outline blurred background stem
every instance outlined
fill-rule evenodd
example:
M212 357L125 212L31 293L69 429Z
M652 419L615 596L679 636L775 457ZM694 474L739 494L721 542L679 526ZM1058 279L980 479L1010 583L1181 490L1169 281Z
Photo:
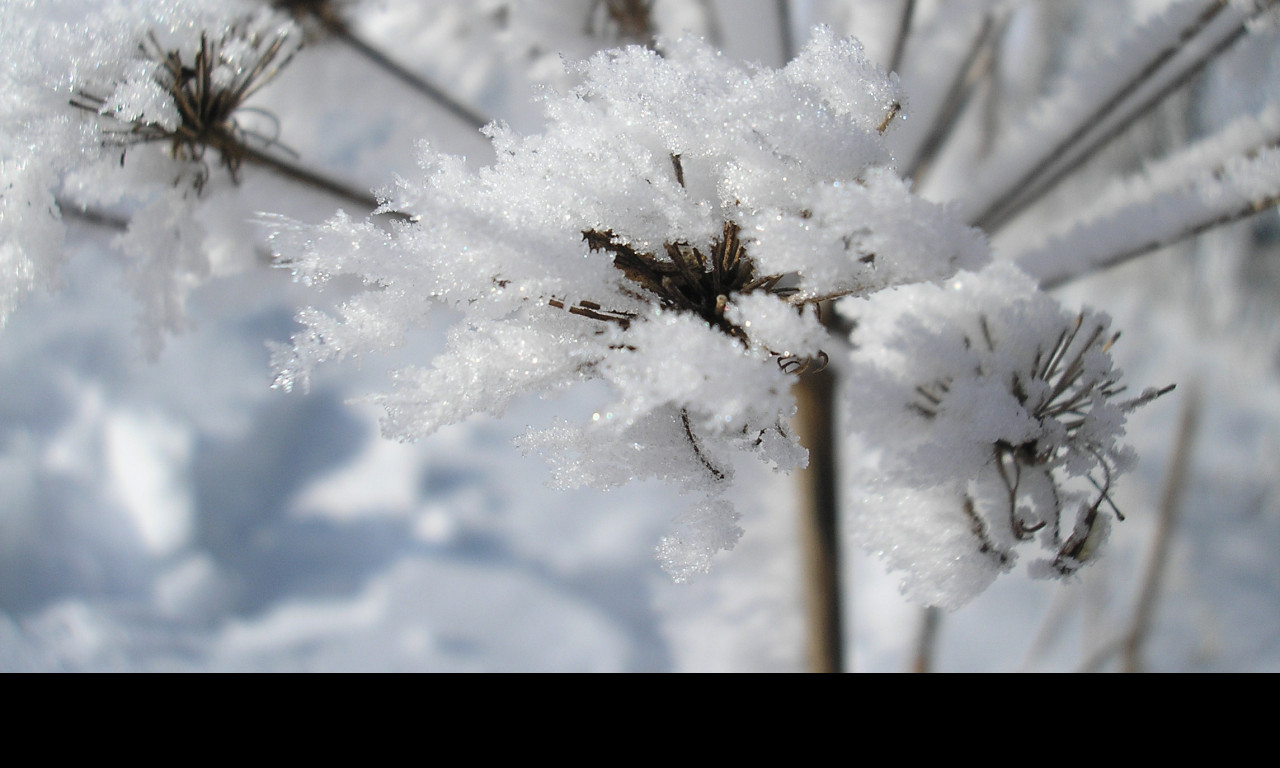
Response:
M1184 390L1186 394L1181 413L1173 456L1170 462L1161 499L1151 552L1146 567L1131 626L1124 642L1121 663L1124 672L1142 672L1142 650L1148 636L1165 573L1174 530L1176 526L1183 492L1187 484L1191 455L1198 428L1200 412L1200 400L1197 387L1194 382Z

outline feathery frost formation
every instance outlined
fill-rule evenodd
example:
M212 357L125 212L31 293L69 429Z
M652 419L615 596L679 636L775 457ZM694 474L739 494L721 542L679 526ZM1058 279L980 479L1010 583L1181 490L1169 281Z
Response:
M1030 569L1039 576L1070 575L1092 557L1108 532L1108 514L1120 515L1108 497L1115 479L1133 463L1132 451L1119 443L1128 413L1171 389L1150 389L1129 397L1108 351L1120 334L1109 331L1110 318L1099 312L1067 313L1016 268L1002 263L978 273L962 273L945 285L920 285L878 294L850 308L859 320L859 346L852 356L849 411L852 425L875 454L859 479L854 523L865 543L908 572L907 593L924 604L956 607L984 589L999 572L1011 569L1022 546L1038 543L1046 555Z
M490 129L499 160L476 174L457 159L423 148L421 179L402 179L389 206L420 218L391 230L339 217L316 229L281 222L274 243L303 278L320 281L341 273L359 274L371 289L344 305L337 318L308 309L293 348L277 350L278 387L305 386L315 363L393 345L438 302L463 313L431 367L399 370L394 391L380 396L387 435L411 440L476 413L501 414L513 399L596 379L609 383L613 401L593 414L523 435L520 445L549 457L556 484L612 486L648 476L676 483L698 499L659 553L677 579L705 569L712 554L733 544L740 532L722 495L737 453L749 453L783 471L805 465L808 456L790 431L796 378L822 366L848 342L830 339L816 312L821 300L869 295L885 288L945 280L961 269L978 270L989 260L985 240L944 207L916 198L890 168L882 137L902 107L894 80L865 61L857 44L823 31L783 70L745 69L691 38L671 44L662 56L637 46L599 54L582 65L583 85L544 104L548 126L543 134L521 137L499 124Z
M90 5L72 0L8 1L0 4L0 40L10 64L0 72L0 131L4 136L0 157L0 324L28 291L57 285L66 217L88 209L95 217L114 210L131 212L101 222L119 231L114 244L128 258L126 281L143 307L142 329L150 352L158 352L165 333L185 328L185 295L211 272L204 228L193 212L210 174L220 166L237 175L247 142L270 143L274 137L254 135L238 120L237 109L289 59L301 38L291 21L260 4L233 0L109 0Z
M693 36L668 42L653 35L684 26L713 35L717 22L706 3L569 3L588 25L566 36L580 44L642 43L593 55L560 78L545 75L544 32L563 27L547 5L515 0L400 10L413 17L434 14L523 43L506 51L536 78L562 87L542 98L543 131L523 136L503 122L486 127L498 160L480 171L423 143L418 173L398 180L381 211L406 214L397 222L337 214L319 227L271 216L274 251L304 281L356 275L367 287L333 313L304 309L293 345L273 350L279 389L306 388L316 364L394 347L435 313L456 314L444 351L426 366L397 370L392 390L380 395L386 435L410 441L477 414L502 415L515 399L597 382L609 397L597 410L527 431L517 443L547 458L555 485L611 487L648 477L674 484L693 499L658 555L677 580L695 574L742 535L725 493L743 453L783 472L806 465L808 454L792 431L795 382L833 363L850 374L846 404L873 471L856 488L862 539L907 573L907 590L921 602L955 607L974 595L1036 542L1045 555L1032 569L1041 576L1069 575L1089 559L1106 533L1112 484L1132 460L1120 441L1126 414L1166 390L1126 398L1107 351L1114 338L1103 315L1067 313L1013 266L992 267L985 234L1035 199L1016 181L1053 170L1037 136L1075 145L1074 123L1111 110L1116 98L1068 92L1039 114L1071 119L1027 123L975 177L972 194L950 207L919 197L900 176L885 142L906 110L896 77L867 62L859 45L818 27L806 48L782 70L742 66ZM0 39L12 60L0 73L0 323L27 290L56 283L65 215L111 217L131 288L142 303L149 350L185 323L186 293L213 271L214 232L196 210L201 200L235 185L248 162L291 174L271 111L246 102L291 60L305 34L284 10L361 46L335 5L237 0L111 0L92 6L70 0L0 0ZM1143 246L1124 237L1176 238L1188 219L1211 222L1276 198L1274 109L1108 193L1106 207L1020 260L1039 279L1106 262ZM1122 71L1141 79L1148 57L1206 25L1189 1L1148 25ZM834 335L822 314L833 305L855 321L852 339ZM309 183L352 200L362 198L315 175ZM1143 220L1116 235L1116 217ZM484 121L475 110L454 109L473 125ZM1193 195L1176 179L1195 176Z

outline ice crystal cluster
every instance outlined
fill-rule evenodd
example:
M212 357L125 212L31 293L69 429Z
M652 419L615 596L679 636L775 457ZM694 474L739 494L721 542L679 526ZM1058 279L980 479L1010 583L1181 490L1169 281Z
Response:
M276 256L306 282L355 275L365 288L335 310L305 309L293 344L274 349L277 387L306 389L317 364L396 347L415 330L452 318L444 350L430 362L396 371L392 390L379 395L387 436L411 441L478 414L501 416L517 399L580 388L607 393L596 408L527 430L517 444L547 459L555 485L611 487L646 478L673 484L691 498L658 556L677 580L695 574L742 535L726 492L744 456L784 472L805 466L808 455L792 426L797 383L831 365L846 374L845 418L864 457L852 489L859 535L907 575L907 590L925 604L958 606L1029 550L1041 553L1031 569L1041 576L1069 575L1090 559L1115 516L1112 485L1133 459L1120 441L1128 413L1167 390L1127 394L1108 352L1116 336L1101 313L1067 311L1039 288L1273 204L1279 192L1273 107L1115 186L1046 239L1002 232L1003 226L1100 146L1129 119L1120 108L1164 84L1145 80L1206 28L1230 41L1276 4L1176 2L1091 73L1009 128L1012 139L955 172L956 152L935 168L972 77L957 77L955 111L941 106L903 131L910 106L897 78L866 60L859 45L820 26L800 53L781 70L740 64L680 27L714 38L718 25L710 3L490 0L482 3L406 4L388 12L385 23L434 17L441 47L461 29L505 44L484 63L455 43L453 69L489 72L504 55L545 85L539 130L524 134L499 121L484 129L498 159L483 170L423 143L417 172L398 178L377 217L338 213L320 226L268 214ZM154 351L165 333L183 327L185 292L218 267L201 206L237 184L250 163L281 170L280 120L251 101L293 57L304 38L341 37L360 51L343 3L229 0L105 0L86 13L84 0L0 0L0 41L14 63L0 70L0 269L0 323L26 291L56 283L66 216L128 213L111 224ZM980 4L986 20L963 69L978 66L1004 11L1002 3ZM563 78L542 71L557 54L630 43L571 64ZM1013 243L997 267L981 227ZM918 54L902 69L908 78L939 80ZM952 206L916 194L932 173ZM484 122L474 110L453 110L472 125Z
M345 272L359 275L369 288L334 315L308 310L299 317L308 329L276 354L281 388L306 387L313 365L393 345L439 306L450 307L461 315L448 334L448 347L428 366L395 373L395 390L380 396L387 435L412 440L479 412L500 415L515 398L604 380L612 400L594 412L534 430L518 439L523 448L548 457L556 484L610 487L640 478L658 478L682 487L695 498L679 529L659 550L664 564L679 579L706 568L712 553L732 546L740 532L724 493L737 457L747 453L784 471L805 465L807 454L790 429L796 380L849 352L849 340L831 337L819 316L819 303L923 290L952 291L951 281L963 269L967 278L994 281L982 294L948 303L968 308L968 301L995 302L989 320L1011 336L987 351L990 369L978 383L959 377L973 367L954 328L945 320L946 338L928 339L916 331L902 358L933 364L917 371L904 363L878 379L863 377L869 392L853 395L852 412L878 412L885 423L863 423L864 433L901 458L910 447L936 451L948 442L968 441L951 466L938 470L965 479L1024 459L1043 482L1022 482L1014 495L1044 492L1058 470L1079 474L1098 461L1111 473L1121 470L1123 454L1111 444L1123 420L1098 404L1088 426L1037 436L1030 415L1014 430L1005 400L1016 399L1003 377L1043 340L1042 357L1053 355L1061 311L1024 276L976 277L990 259L982 234L961 221L949 209L914 196L889 165L883 134L893 129L904 102L894 80L864 60L857 44L823 31L785 69L743 68L693 38L671 43L661 53L636 46L599 54L582 65L583 85L544 102L547 128L537 135L518 136L500 124L490 128L498 159L492 167L472 172L461 160L423 148L420 177L402 179L388 204L418 220L388 229L339 216L318 229L280 223L274 244L307 279L323 280ZM912 396L890 404L906 377L912 385L952 381L955 394L933 420L937 438L926 436L930 420L910 411ZM874 334L856 330L856 369L872 337L901 338L887 312ZM1027 373L1028 397L1049 398L1042 380L1062 375ZM1086 356L1090 381L1107 375L1091 347ZM1011 284L1025 297L1005 311L1000 301ZM1020 326L1018 312L1036 314L1034 326ZM1062 456L1054 440L1079 448ZM1105 399L1110 384L1093 383Z
M89 9L74 0L0 3L0 43L12 64L0 71L0 129L6 138L0 152L0 260L5 279L0 285L0 324L27 291L57 285L67 217L87 207L99 215L114 208L133 209L132 223L120 220L115 244L129 262L127 281L144 308L142 324L150 351L157 352L165 333L185 328L184 302L187 291L212 271L206 231L193 213L213 169L223 167L236 177L248 142L270 143L275 136L258 134L239 121L238 110L291 56L301 39L291 21L256 2L197 0L105 0Z
M1017 269L1002 263L977 274L965 272L943 285L918 285L873 296L857 309L861 344L852 356L849 418L875 456L866 464L857 502L866 543L909 574L904 587L913 598L925 604L956 607L987 587L998 573L1012 568L1021 545L1038 543L1045 556L1030 569L1039 576L1069 575L1090 559L1107 535L1110 515L1121 515L1109 498L1114 479L1133 463L1132 451L1118 443L1128 412L1168 391L1154 388L1129 397L1108 352L1117 338L1105 313L1068 313ZM972 551L971 558L940 558L939 552Z

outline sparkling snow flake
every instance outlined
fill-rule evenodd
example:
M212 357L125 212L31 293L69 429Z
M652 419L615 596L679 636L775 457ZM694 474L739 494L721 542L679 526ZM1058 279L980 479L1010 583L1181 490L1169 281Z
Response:
M720 497L737 452L749 452L783 470L804 465L807 456L788 428L795 406L790 390L797 376L825 365L827 336L817 315L819 302L906 283L939 280L987 261L985 240L941 207L919 200L889 171L882 137L902 108L895 81L864 60L857 45L820 30L811 44L785 69L743 68L695 39L664 46L663 56L640 46L602 53L581 65L583 86L545 101L547 130L521 138L501 124L490 128L499 161L476 174L455 158L424 151L425 179L403 179L388 205L420 218L391 232L341 217L318 229L282 225L275 243L302 277L321 280L342 272L359 274L373 289L348 303L336 319L308 310L293 349L278 352L279 387L305 386L310 368L319 361L394 344L434 306L442 303L464 313L432 367L398 371L395 390L378 398L386 406L385 432L403 439L416 438L478 412L501 414L513 398L599 378L609 382L615 401L579 425L564 421L520 439L526 449L548 455L558 484L609 486L643 477L663 478L705 498L661 551L664 562L677 578L706 568L709 556L737 538L731 511Z

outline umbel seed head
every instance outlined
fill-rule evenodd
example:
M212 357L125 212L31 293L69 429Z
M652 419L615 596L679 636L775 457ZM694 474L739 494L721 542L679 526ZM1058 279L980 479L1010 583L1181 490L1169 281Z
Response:
M106 117L118 125L107 130L106 144L122 146L160 142L169 143L170 154L176 159L201 165L195 184L200 191L210 176L205 154L208 149L217 150L221 163L237 182L239 170L250 153L248 142L257 139L266 146L276 142L276 137L265 137L245 129L236 118L246 101L271 80L288 63L299 48L293 24L262 26L256 17L240 19L215 38L204 30L193 53L177 48L166 49L153 30L138 46L144 60L153 64L142 87L156 88L170 99L175 112L158 118L153 110L131 115L138 110L124 108L119 93L140 84L133 82L114 82L106 95L84 86L76 90L71 105Z

